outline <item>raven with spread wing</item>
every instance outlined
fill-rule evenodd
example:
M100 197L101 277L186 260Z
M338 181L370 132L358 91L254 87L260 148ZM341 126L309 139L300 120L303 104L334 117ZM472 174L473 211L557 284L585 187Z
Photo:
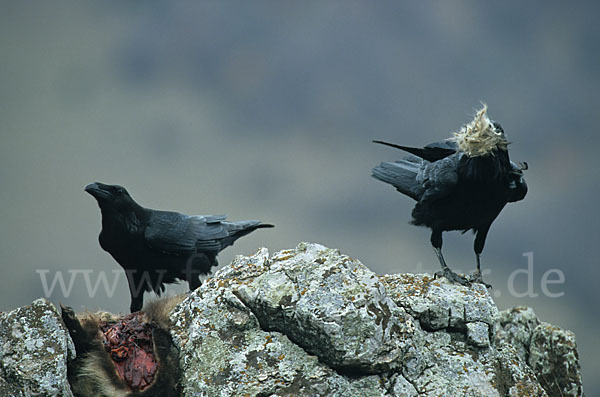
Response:
M394 186L398 191L418 201L412 212L412 224L429 227L432 231L430 240L442 268L441 274L452 281L467 285L472 281L483 283L480 266L480 258L489 229L492 223L507 203L522 200L528 191L522 173L527 167L526 163L518 165L510 161L507 148L508 144L500 124L489 119L486 114L487 109L485 105L476 115L474 119L451 138L445 141L428 145L422 148L407 147L380 141L373 142L394 147L408 152L412 155L395 162L383 162L372 170L373 177ZM447 265L441 252L443 231L465 231L472 230L476 235L474 245L477 267L475 273L469 280L453 272Z
M143 291L153 291L159 295L164 291L164 284L186 279L192 291L200 285L199 274L209 274L211 268L218 265L216 257L220 251L231 245L239 238L259 228L269 228L274 226L253 220L227 222L225 215L190 216L174 212L153 210L142 207L133 200L125 188L117 185L108 185L96 182L86 186L85 191L92 195L97 201L102 214L102 228L99 238L100 245L106 251L124 268L128 280L131 298L130 311L135 312L143 308Z

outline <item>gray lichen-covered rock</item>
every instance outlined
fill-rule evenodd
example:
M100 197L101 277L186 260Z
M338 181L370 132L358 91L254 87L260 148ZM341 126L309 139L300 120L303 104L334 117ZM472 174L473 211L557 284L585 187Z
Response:
M38 299L28 306L22 307L7 313L0 313L0 396L72 396L67 379L67 356L74 354L72 342L65 329L56 308L50 303L44 299Z
M571 331L561 329L550 324L539 321L532 309L525 307L516 307L500 313L498 324L495 337L497 341L510 343L517 349L520 360L527 362L533 370L541 384L550 396L582 396L581 376L578 352L576 347L575 336Z
M186 396L506 396L582 396L582 384L574 334L539 321L531 309L521 307L499 312L484 286L477 284L467 287L429 276L406 274L377 276L357 260L317 244L301 243L296 249L283 251L270 255L264 247L252 256L239 256L184 299L170 312L171 334L179 353L182 393ZM72 344L55 308L43 299L29 306L0 315L0 395L31 396L71 396L66 374L66 359L74 355Z
M372 396L539 396L581 393L581 382L574 341L571 333L554 328L552 332L544 330L535 316L516 320L513 326L505 311L500 314L484 286L475 284L469 288L425 275L377 276L356 260L320 245L301 243L296 249L282 251L270 256L266 248L249 257L239 257L208 280L172 312L174 342L179 346L184 392L186 396ZM539 377L550 373L561 378L548 383Z
M308 293L287 280L286 272L280 268L269 275L271 263L265 248L252 257L242 257L207 281L187 299L176 308L171 317L175 324L173 336L180 350L184 395L229 396L284 395L288 396L313 395L380 396L384 393L379 376L368 376L352 377L342 376L329 366L319 361L321 357L308 353L305 349L309 343L316 343L328 333L334 338L341 332L340 328L367 327L360 324L324 323L315 319L312 329L307 329L307 335L302 344L292 342L286 333L272 330L264 321L267 313L286 322L284 311L293 314L291 295L297 294L296 298L304 296ZM361 361L361 349L375 358L386 357L380 344L370 351L356 344L354 338L368 339L360 335L348 335L349 343ZM332 345L329 341L321 341L317 347L322 347L325 355L332 354L328 361L342 361L349 353ZM243 286L265 293L260 299ZM299 338L300 333L290 325L289 334ZM278 255L279 261L284 261L285 251ZM314 302L326 312L331 309ZM273 306L266 305L265 300L273 301ZM333 343L341 343L341 339L333 339ZM244 299L256 306L248 305ZM278 304L285 305L280 310ZM379 361L388 362L385 358Z
M386 294L385 287L375 275L359 262L348 257L341 257L338 251L323 249L319 246L304 246L298 251L283 251L269 258L266 250L261 252L260 262L265 271L253 278L249 284L241 283L236 289L235 294L255 315L263 328L283 333L295 343L333 368L341 372L380 373L388 372L399 364L409 348L414 347L413 339L416 329L415 321ZM240 280L245 274L246 265L233 266L221 273L220 277Z

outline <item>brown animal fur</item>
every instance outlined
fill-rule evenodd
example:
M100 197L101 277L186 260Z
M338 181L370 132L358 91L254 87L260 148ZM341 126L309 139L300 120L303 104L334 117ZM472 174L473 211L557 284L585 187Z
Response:
M110 397L140 397L159 396L164 397L179 396L179 369L178 352L173 344L168 330L170 326L169 313L183 299L182 295L170 298L159 299L146 305L144 312L147 319L154 327L152 334L154 349L154 354L159 364L159 368L151 385L143 391L131 391L127 385L118 376L110 354L105 351L102 341L100 326L101 322L116 321L119 317L105 312L76 314L72 309L61 305L63 320L74 342L77 357L68 364L68 377L73 393L77 397L99 396Z

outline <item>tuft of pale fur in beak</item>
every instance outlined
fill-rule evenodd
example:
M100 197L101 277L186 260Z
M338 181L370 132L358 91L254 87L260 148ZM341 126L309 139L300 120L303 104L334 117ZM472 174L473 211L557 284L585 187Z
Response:
M507 150L508 143L502 131L497 130L492 122L487 115L487 105L483 104L483 108L478 111L472 121L466 125L462 127L460 131L453 134L454 136L450 139L456 142L460 150L467 154L470 157L484 156L489 154L493 154L493 150Z

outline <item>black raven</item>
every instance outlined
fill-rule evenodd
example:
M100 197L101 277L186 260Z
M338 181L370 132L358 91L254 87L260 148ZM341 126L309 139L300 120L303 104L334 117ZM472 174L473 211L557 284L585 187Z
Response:
M442 142L430 144L422 148L407 147L379 141L373 142L394 147L413 154L397 162L383 162L372 170L372 176L395 187L398 191L418 201L412 212L412 224L431 228L431 243L442 267L442 275L452 281L467 285L472 281L483 283L480 266L480 255L483 249L487 234L492 223L507 203L522 200L527 192L527 186L523 178L523 170L527 168L526 163L518 165L510 161L507 148L508 144L500 124L489 119L486 114L487 108L485 104L477 113L473 121L466 125L452 137ZM476 234L474 245L477 267L473 276L468 280L454 273L446 264L441 251L442 245L442 232L454 230L466 231L471 230Z
M199 274L209 274L211 268L218 265L216 257L220 251L231 245L239 238L259 228L269 228L274 226L253 220L234 222L226 222L226 215L211 215L189 216L175 212L161 211L144 208L135 202L123 186L103 184L97 182L86 185L85 190L97 200L102 214L102 228L99 238L100 245L106 251L124 268L128 280L131 298L130 311L135 312L143 308L143 291L153 291L159 295L164 291L164 284L186 279L192 291L200 285Z

